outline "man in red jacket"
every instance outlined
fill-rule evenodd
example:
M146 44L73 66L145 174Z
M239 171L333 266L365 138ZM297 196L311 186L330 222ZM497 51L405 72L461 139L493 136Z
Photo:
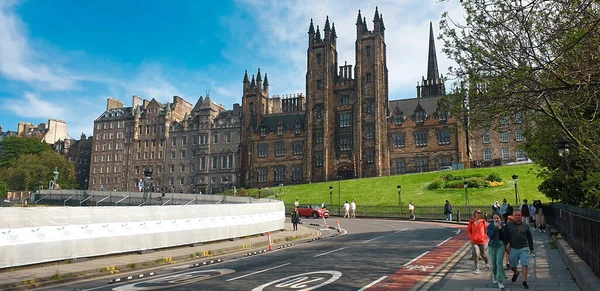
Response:
M487 221L483 219L481 210L477 209L474 213L473 217L470 221L467 230L470 240L472 248L472 253L475 266L474 274L479 274L479 256L481 256L485 262L486 270L489 270L489 260L487 247L488 243L488 239L486 231L488 225Z

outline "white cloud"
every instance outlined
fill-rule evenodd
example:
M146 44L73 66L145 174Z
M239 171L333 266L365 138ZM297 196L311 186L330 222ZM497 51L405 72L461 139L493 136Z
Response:
M5 100L3 106L17 115L28 118L51 118L62 119L67 115L64 107L60 105L40 99L36 94L29 92L25 92L23 98L17 99Z
M31 48L28 41L23 32L23 28L19 18L12 13L10 9L15 2L10 1L0 6L0 53L0 74L9 79L21 81L28 83L41 89L64 90L72 88L74 81L70 79L64 69L54 65L47 65L45 61L38 58L38 54Z
M319 25L322 31L326 16L334 23L338 37L337 42L338 64L343 64L346 60L350 65L355 63L356 18L359 9L367 21L369 30L373 29L373 17L376 4L383 16L386 29L387 65L389 72L390 99L414 97L416 90L416 82L421 80L421 76L426 74L429 37L429 22L433 21L435 37L439 34L438 24L442 13L446 11L455 11L461 8L457 0L446 3L438 3L432 0L425 1L421 0L400 1L392 0L373 0L369 1L353 0L270 1L256 0L239 0L240 4L251 10L251 14L258 18L256 22L256 33L248 38L256 38L261 39L252 41L252 45L260 44L261 56L277 62L262 70L269 72L272 88L278 91L287 90L279 93L304 92L305 85L307 34L310 19L313 18L315 25ZM446 74L448 66L453 62L446 59L441 50L441 42L436 40L436 48L440 73ZM231 29L235 29L235 22Z

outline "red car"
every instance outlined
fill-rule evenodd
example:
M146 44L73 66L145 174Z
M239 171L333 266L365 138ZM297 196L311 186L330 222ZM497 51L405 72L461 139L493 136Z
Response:
M300 216L309 217L317 218L320 217L328 218L330 215L329 211L326 209L321 209L319 206L315 205L310 205L306 206L299 206L298 209Z

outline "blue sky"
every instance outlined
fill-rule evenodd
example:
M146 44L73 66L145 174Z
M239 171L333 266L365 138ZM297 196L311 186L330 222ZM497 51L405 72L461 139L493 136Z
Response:
M355 22L358 9L366 17L371 30L375 5L379 8L385 20L390 90L390 99L414 98L416 84L426 72L429 21L433 21L436 35L440 15L445 11L460 16L459 1L441 2L437 0L258 0L212 1L106 0L102 1L48 0L32 1L0 0L0 125L6 130L16 130L18 122L25 121L37 124L53 118L67 121L71 137L78 138L81 133L92 134L94 121L105 109L107 96L118 99L131 107L131 95L167 102L176 94L194 103L209 90L212 100L229 108L241 101L243 70L255 73L258 67L269 74L270 93L279 95L304 92L306 68L307 30L311 18L322 27L327 15L335 24L338 36L339 63L354 63ZM441 41L436 41L440 71L445 75L451 63L441 51Z

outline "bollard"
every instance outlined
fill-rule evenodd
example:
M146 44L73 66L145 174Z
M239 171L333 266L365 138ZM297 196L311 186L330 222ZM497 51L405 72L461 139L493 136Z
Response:
M323 215L323 219L324 225L327 229L328 227L328 226L325 218Z
M271 237L270 232L267 232L268 239L269 245L268 249L270 250L268 251L272 251L273 249Z
M341 227L339 221L336 221L337 225L338 233L342 234L340 233L342 233Z
M460 223L461 222L460 215L460 210L457 210L456 214L457 218L457 223Z

